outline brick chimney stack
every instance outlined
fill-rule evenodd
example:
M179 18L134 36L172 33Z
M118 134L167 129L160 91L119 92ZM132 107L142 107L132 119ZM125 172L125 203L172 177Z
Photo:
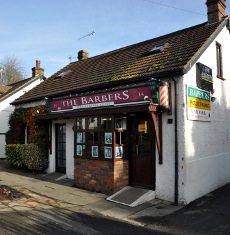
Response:
M44 69L42 68L40 68L40 60L36 60L36 67L33 67L32 70L32 77L40 76L44 76Z
M78 53L78 59L79 61L82 60L88 59L88 52L85 50L80 50Z
M225 15L226 4L226 0L207 0L206 4L208 9L208 21L211 22L220 21Z

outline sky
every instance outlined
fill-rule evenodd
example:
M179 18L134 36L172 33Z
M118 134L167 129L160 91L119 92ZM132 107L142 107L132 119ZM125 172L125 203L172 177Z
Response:
M117 49L176 31L185 28L193 26L207 21L207 13L206 0L129 0L19 0L0 0L0 61L7 56L14 57L18 59L25 70L25 76L28 78L32 76L31 68L35 67L36 59L41 61L41 67L45 69L45 75L47 78L65 66L72 62L77 60L77 52L83 49L88 51L90 57L102 54ZM230 15L230 8L227 7L226 14Z

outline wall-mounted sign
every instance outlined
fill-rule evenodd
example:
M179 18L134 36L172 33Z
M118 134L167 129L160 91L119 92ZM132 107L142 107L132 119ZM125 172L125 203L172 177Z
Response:
M211 91L213 90L213 84L212 69L201 63L197 63L196 66L196 73L197 87L198 87L204 90Z
M188 120L210 121L211 121L211 99L210 92L193 87L189 86L187 86L187 114Z
M106 92L107 93L94 94L85 96L73 97L65 99L55 100L51 101L49 105L50 105L50 108L51 112L69 110L79 110L89 108L100 107L104 107L120 105L122 104L136 102L144 102L144 97L149 96L147 97L152 97L151 91L149 86L145 86L145 87L134 88L122 90Z

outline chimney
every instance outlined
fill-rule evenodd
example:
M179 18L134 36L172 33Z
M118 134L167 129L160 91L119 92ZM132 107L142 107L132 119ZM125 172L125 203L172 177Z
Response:
M79 61L82 60L88 59L88 52L85 50L80 50L78 53L78 59Z
M40 60L36 60L36 67L33 67L32 70L32 77L40 76L44 76L44 69L42 68L40 68Z
M208 21L211 22L216 22L221 20L225 15L226 4L226 0L207 0L206 4L208 9Z

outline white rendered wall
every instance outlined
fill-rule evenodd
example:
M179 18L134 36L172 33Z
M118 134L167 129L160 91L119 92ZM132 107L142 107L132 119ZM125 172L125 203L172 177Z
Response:
M172 103L172 115L168 115L168 113L166 112L162 114L162 138L163 158L163 164L159 164L159 157L157 147L156 148L156 187L155 191L156 193L156 197L165 200L174 202L175 175L175 167L174 169L175 163L175 112L174 107L175 109L174 101L175 103L174 96L174 84L172 81L171 85L172 83L171 89L173 94L172 95L173 100ZM168 124L168 119L172 119L173 123L172 124Z
M222 31L205 52L196 62L200 62L213 69L212 70L213 76L216 101L211 103L211 122L205 122L187 120L187 114L186 105L184 108L184 124L185 130L183 134L180 130L181 142L184 138L184 150L180 150L180 159L185 158L185 176L181 183L184 187L184 194L182 189L180 192L182 197L181 200L186 204L204 195L229 182L230 182L230 68L229 64L230 58L230 33L225 27ZM225 82L216 77L216 41L222 45L223 71ZM184 76L182 89L184 90L184 103L186 104L186 85L195 86L196 88L196 68L194 65L186 76ZM183 105L182 102L178 105Z
M69 179L74 179L74 134L73 128L74 124L74 120L63 120L59 119L61 120L52 121L52 154L49 155L49 168L47 169L47 173L54 172L56 171L55 148L55 124L66 124L66 174Z
M36 86L40 83L41 83L40 79L38 79L36 80L27 86L10 96L4 100L0 103L0 122L1 120L0 129L0 134L1 132L0 139L0 158L5 158L5 134L8 130L9 128L8 123L10 114L14 111L14 106L10 105L10 103L21 96L26 92Z

